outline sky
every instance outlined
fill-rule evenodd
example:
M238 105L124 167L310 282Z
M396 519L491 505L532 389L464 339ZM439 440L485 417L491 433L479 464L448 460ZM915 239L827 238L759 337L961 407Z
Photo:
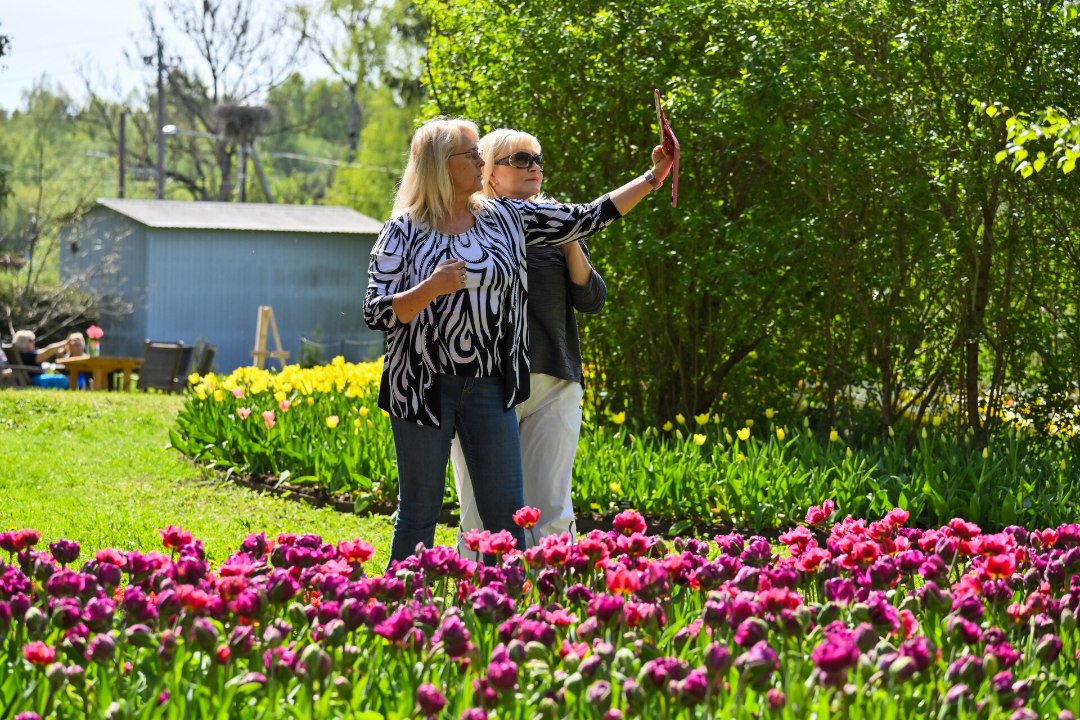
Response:
M154 70L139 63L133 67L124 56L125 50L134 55L137 47L146 46L147 25L142 8L144 3L154 10L158 23L165 27L166 55L185 55L188 41L170 28L161 3L154 0L0 0L0 33L10 38L8 52L0 60L0 109L11 111L24 108L23 95L46 75L52 88L60 86L77 99L85 97L84 83L79 74L79 67L85 67L95 89L106 98L119 100L124 94L155 80ZM112 88L117 85L121 88L118 95Z

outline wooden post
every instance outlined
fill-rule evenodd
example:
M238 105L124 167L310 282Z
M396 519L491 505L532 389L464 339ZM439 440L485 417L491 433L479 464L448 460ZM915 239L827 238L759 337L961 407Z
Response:
M256 367L260 369L264 368L267 356L278 360L283 369L290 352L283 350L273 311L271 306L260 306L258 310L255 347L252 353ZM270 333L274 342L275 350L267 350L268 333Z

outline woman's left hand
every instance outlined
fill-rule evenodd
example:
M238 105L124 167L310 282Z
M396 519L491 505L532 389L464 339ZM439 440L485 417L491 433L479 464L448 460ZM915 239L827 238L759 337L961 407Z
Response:
M664 149L662 145L656 145L652 151L652 158L653 166L652 171L655 177L658 181L663 182L670 172L674 161L674 156L667 153Z

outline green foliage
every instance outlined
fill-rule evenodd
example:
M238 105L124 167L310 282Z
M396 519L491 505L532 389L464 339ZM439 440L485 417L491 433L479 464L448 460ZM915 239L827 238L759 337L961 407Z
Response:
M367 122L362 132L356 166L338 168L326 198L327 203L347 205L370 217L384 218L389 216L397 186L407 153L415 111L398 106L389 88L382 88L372 94L367 107Z
M874 408L868 429L882 431L907 413L930 414L944 393L957 396L981 443L1007 388L1076 377L1080 358L1075 321L1077 267L1058 247L1076 240L1075 188L1063 183L1027 188L993 161L1005 138L1001 125L972 107L974 97L992 97L1025 108L1050 95L1067 108L1080 102L1070 58L1080 51L1080 38L1065 29L1044 2L907 2L788 0L722 3L592 0L573 4L422 1L432 26L429 50L430 113L461 114L478 120L483 129L509 125L535 133L547 147L548 191L559 198L590 200L644 170L656 131L650 91L660 88L683 151L679 209L670 209L662 192L593 242L594 257L610 288L607 309L584 323L584 353L604 382L604 403L641 419L718 408L732 419L765 401L781 406L799 392L835 423L847 407Z

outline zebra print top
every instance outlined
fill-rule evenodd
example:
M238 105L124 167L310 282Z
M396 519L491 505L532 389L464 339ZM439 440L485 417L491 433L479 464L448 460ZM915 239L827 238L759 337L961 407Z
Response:
M606 194L590 204L533 203L503 198L485 200L471 229L456 235L442 234L403 215L386 221L371 253L368 285L364 301L364 320L370 328L388 332L379 406L397 418L439 428L441 413L438 374L454 374L475 377L504 377L504 400L507 410L529 397L526 245L557 245L590 237L621 216ZM399 322L392 306L393 295L415 286L430 276L440 261L453 257L465 261L468 280L466 289L437 298L408 324Z

